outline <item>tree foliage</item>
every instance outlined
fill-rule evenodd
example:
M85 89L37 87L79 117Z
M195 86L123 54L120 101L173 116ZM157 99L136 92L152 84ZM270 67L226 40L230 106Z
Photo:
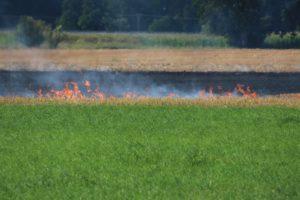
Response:
M102 30L104 29L103 24L102 18L103 18L103 7L102 1L96 0L83 0L82 3L82 10L81 15L78 20L78 26L83 30Z
M197 8L198 14L203 24L206 25L208 30L214 33L226 35L230 37L233 44L240 46L257 46L262 43L263 38L267 33L276 32L280 32L295 31L297 27L297 20L293 20L293 18L297 19L298 14L300 10L297 7L300 1L298 0L223 0L193 0L194 4Z
M26 16L22 16L17 26L17 28L16 35L20 42L27 46L32 47L38 46L45 42L50 48L55 48L62 39L63 35L61 31L61 27L59 25L56 29L52 30L50 25L46 24L44 21L40 20L35 20L34 18Z
M39 20L35 20L31 17L30 17L25 16L21 18L19 23L17 27L17 31L16 33L18 38L21 42L27 46L37 46L41 44L45 39L46 34L52 29L44 23L46 22Z
M224 35L228 36L234 45L250 47L262 44L263 38L267 35L272 33L283 34L296 31L300 29L300 0L25 0L0 0L0 14L7 16L15 16L28 15L45 21L54 25L61 25L64 30L84 30L107 31L135 31L194 32L205 31L216 34ZM9 20L0 16L0 26L6 25Z
M64 0L62 4L62 14L59 21L59 24L62 25L64 29L69 30L75 30L79 29L78 23L79 17L80 19L81 4L81 0Z

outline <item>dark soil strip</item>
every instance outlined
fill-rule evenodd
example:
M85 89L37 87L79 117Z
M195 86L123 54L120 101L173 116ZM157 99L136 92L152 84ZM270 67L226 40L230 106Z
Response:
M185 72L181 73L163 72L131 72L89 71L4 71L0 71L0 96L35 96L39 87L46 91L52 88L61 90L66 82L74 81L78 83L82 91L85 90L83 84L85 80L90 80L93 88L100 87L100 90L109 95L120 96L127 92L133 92L142 95L157 97L167 96L170 92L182 97L193 97L197 96L200 90L205 90L208 92L211 88L215 94L223 94L227 91L234 91L235 86L238 84L249 86L260 95L273 95L289 93L300 93L300 73L246 73L242 72L236 73L225 73L221 72L205 73L193 73Z

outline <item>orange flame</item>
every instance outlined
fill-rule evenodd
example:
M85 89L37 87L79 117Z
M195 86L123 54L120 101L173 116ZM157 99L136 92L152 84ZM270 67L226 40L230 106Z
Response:
M255 98L257 97L257 93L253 91L253 89L249 86L248 85L246 89L243 88L245 88L244 85L238 84L236 86L236 91L244 97L250 97Z
M51 89L50 91L46 92L39 88L37 92L37 97L55 98L72 99L81 99L85 97L95 98L97 99L104 100L108 98L116 98L112 96L107 97L105 93L100 90L99 86L96 86L96 89L92 90L90 81L85 80L82 85L86 90L86 95L84 95L84 92L80 90L79 84L75 82L69 82L65 83L64 88L60 90ZM214 91L214 87L212 86L209 87L208 92L204 89L199 91L198 98L214 97L216 94L229 97L233 96L234 93L238 94L238 96L253 98L258 97L257 93L252 90L254 89L250 86L245 86L241 84L237 84L233 91L223 91L223 86L218 86L215 95ZM123 94L123 98L127 98L129 99L141 97L136 94L132 92L127 92ZM178 96L174 93L170 93L166 96L169 98L175 98Z
M78 83L74 82L67 82L69 83L65 83L64 87L62 90L58 90L52 89L44 95L42 89L40 88L37 95L39 97L58 98L69 99L81 99L84 97L83 93L80 89ZM95 91L93 91L91 90L91 86L89 81L85 81L83 85L84 86L86 87L88 93L92 93L91 97L92 96L101 99L105 99L105 95L99 89L99 87L96 88ZM72 87L72 88L70 87L71 85Z
M84 83L84 86L89 94L90 93L92 92L91 88L91 84L90 81L86 80Z

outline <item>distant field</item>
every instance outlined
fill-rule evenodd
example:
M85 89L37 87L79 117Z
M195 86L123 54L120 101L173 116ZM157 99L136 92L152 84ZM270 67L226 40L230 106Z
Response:
M224 48L229 47L229 43L227 38L222 36L208 35L204 34L164 33L120 33L82 32L65 32L62 40L59 44L57 48L66 49L133 49L156 48L203 48L207 47ZM0 34L0 48L25 48L25 46L19 43L13 31L2 31ZM43 47L44 45L40 45Z
M75 50L69 50L23 49L15 50L2 49L0 52L0 69L13 70L19 69L34 70L110 70L133 71L189 71L193 72L214 71L222 72L226 71L230 72L235 71L247 72L251 71L260 72L300 72L300 50L270 50L248 49L148 49L116 50L89 50L85 49Z
M59 44L57 48L64 49L134 49L157 48L190 48L194 49L205 48L227 48L231 46L229 39L223 36L219 36L210 34L197 33L191 34L193 33L116 33L94 32L65 32L62 40ZM273 33L266 36L262 45L261 48L288 49L300 49L300 32L295 33L287 33L283 35ZM0 48L26 48L16 38L14 31L0 31ZM45 44L40 47L45 48Z
M196 48L211 47L224 48L229 46L229 42L225 37L212 35L200 34L161 33L84 33L66 33L64 40L59 44L58 48L79 49L128 49L151 48Z
M27 105L21 104L12 104L1 102L0 108L0 199L68 199L72 198L85 199L93 198L110 199L118 198L125 199L184 199L299 199L299 169L300 109L274 106L250 108L216 106L218 107L207 107L191 105L155 106L136 105L54 104Z

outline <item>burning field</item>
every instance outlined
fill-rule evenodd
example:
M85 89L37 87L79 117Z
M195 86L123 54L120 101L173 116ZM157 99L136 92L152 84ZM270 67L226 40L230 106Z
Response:
M242 97L253 98L282 95L297 96L300 91L300 50L292 50L214 49L182 50L165 49L123 50L50 50L32 49L10 50L0 50L0 95L6 97L28 97L72 99L90 98L104 100L115 98L135 99L140 98L170 98L201 99L211 97Z
M138 50L96 51L80 50L76 51L60 50L0 50L0 196L9 199L27 198L32 199L71 199L75 198L86 199L97 197L105 199L141 199L145 198L178 199L185 197L192 199L219 199L235 197L239 199L297 199L299 178L295 175L298 169L298 142L300 138L300 82L299 51L229 50L223 50L223 55L219 54L220 50L175 51L169 50ZM245 53L246 58L240 57Z
M37 98L67 100L75 100L90 99L101 102L116 99L136 100L143 99L173 99L207 100L211 98L245 98L252 99L284 96L293 99L299 99L300 87L300 73L244 73L239 72L231 73L218 72L204 73L180 72L182 73L166 72L121 72L99 71L0 71L0 96L5 97L14 97Z

